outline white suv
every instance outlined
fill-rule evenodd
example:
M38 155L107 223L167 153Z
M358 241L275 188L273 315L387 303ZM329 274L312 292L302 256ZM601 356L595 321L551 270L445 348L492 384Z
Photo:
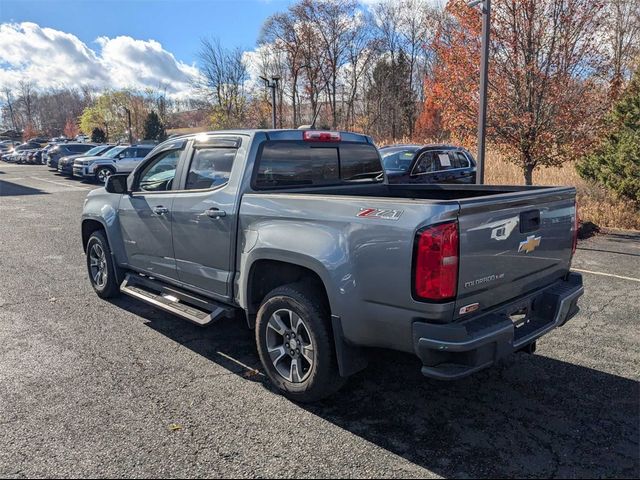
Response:
M132 172L141 160L153 149L154 145L134 145L130 146L119 146L115 147L101 156L91 157L84 157L75 161L73 167L73 175L84 179L93 180L99 183L105 183L108 177L115 173L128 173Z

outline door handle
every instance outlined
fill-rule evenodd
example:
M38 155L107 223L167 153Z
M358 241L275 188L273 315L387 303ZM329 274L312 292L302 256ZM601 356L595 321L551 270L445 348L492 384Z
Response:
M169 209L165 207L161 206L157 206L153 208L153 210L154 214L159 215L164 215L168 213L169 213Z
M226 212L218 209L218 208L213 207L205 211L205 213L208 217L213 218L217 218L224 217L226 216Z

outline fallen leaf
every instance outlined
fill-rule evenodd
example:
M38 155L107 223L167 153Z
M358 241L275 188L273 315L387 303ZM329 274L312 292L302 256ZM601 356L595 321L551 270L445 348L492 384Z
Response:
M179 424L173 423L169 425L169 429L172 431L177 431L182 429L183 427Z

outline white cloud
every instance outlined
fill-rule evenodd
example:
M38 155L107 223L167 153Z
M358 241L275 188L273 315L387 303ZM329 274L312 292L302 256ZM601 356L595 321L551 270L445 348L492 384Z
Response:
M176 97L188 95L191 90L191 82L198 75L196 67L180 62L156 40L139 40L126 36L112 38L100 37L95 41L99 49L93 50L74 35L28 22L0 24L0 85L15 86L22 79L32 80L38 88L85 85L99 89L110 88L132 88L137 89L156 88L161 84L166 87L169 94Z

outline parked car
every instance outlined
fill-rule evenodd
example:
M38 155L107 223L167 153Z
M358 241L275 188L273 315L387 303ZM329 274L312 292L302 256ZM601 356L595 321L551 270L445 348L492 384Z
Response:
M12 163L26 163L29 152L39 148L39 144L35 143L25 142L17 145L9 155L3 155L3 160Z
M71 155L63 157L59 159L57 169L59 173L70 176L73 176L73 171L74 161L77 159L82 159L90 157L100 156L115 147L115 145L98 145L84 153L75 155Z
M57 169L59 159L65 156L72 155L82 154L95 147L95 144L83 143L61 143L48 150L47 155L47 165L53 169Z
M6 140L1 142L0 143L0 154L12 152L14 148L20 144L20 142L10 140Z
M103 155L78 159L74 162L72 175L88 180L104 184L107 178L115 173L131 173L137 166L154 147L154 145L142 144L141 145L123 146L119 146L110 150Z
M448 145L412 145L404 144L402 145L392 145L380 148L380 154L389 183L424 183L428 184L453 183L474 184L476 180L476 164L472 155L464 148Z
M388 184L383 173L379 152L369 137L355 133L288 130L238 130L183 136L159 144L130 175L111 175L104 187L90 192L83 207L81 231L90 283L100 297L109 298L122 292L201 326L226 318L245 319L256 332L257 349L266 375L282 393L297 401L315 401L336 391L348 376L367 366L368 346L414 353L421 361L424 376L452 380L472 374L517 350L533 352L538 338L574 317L583 288L581 275L569 271L577 240L576 190L572 187Z

